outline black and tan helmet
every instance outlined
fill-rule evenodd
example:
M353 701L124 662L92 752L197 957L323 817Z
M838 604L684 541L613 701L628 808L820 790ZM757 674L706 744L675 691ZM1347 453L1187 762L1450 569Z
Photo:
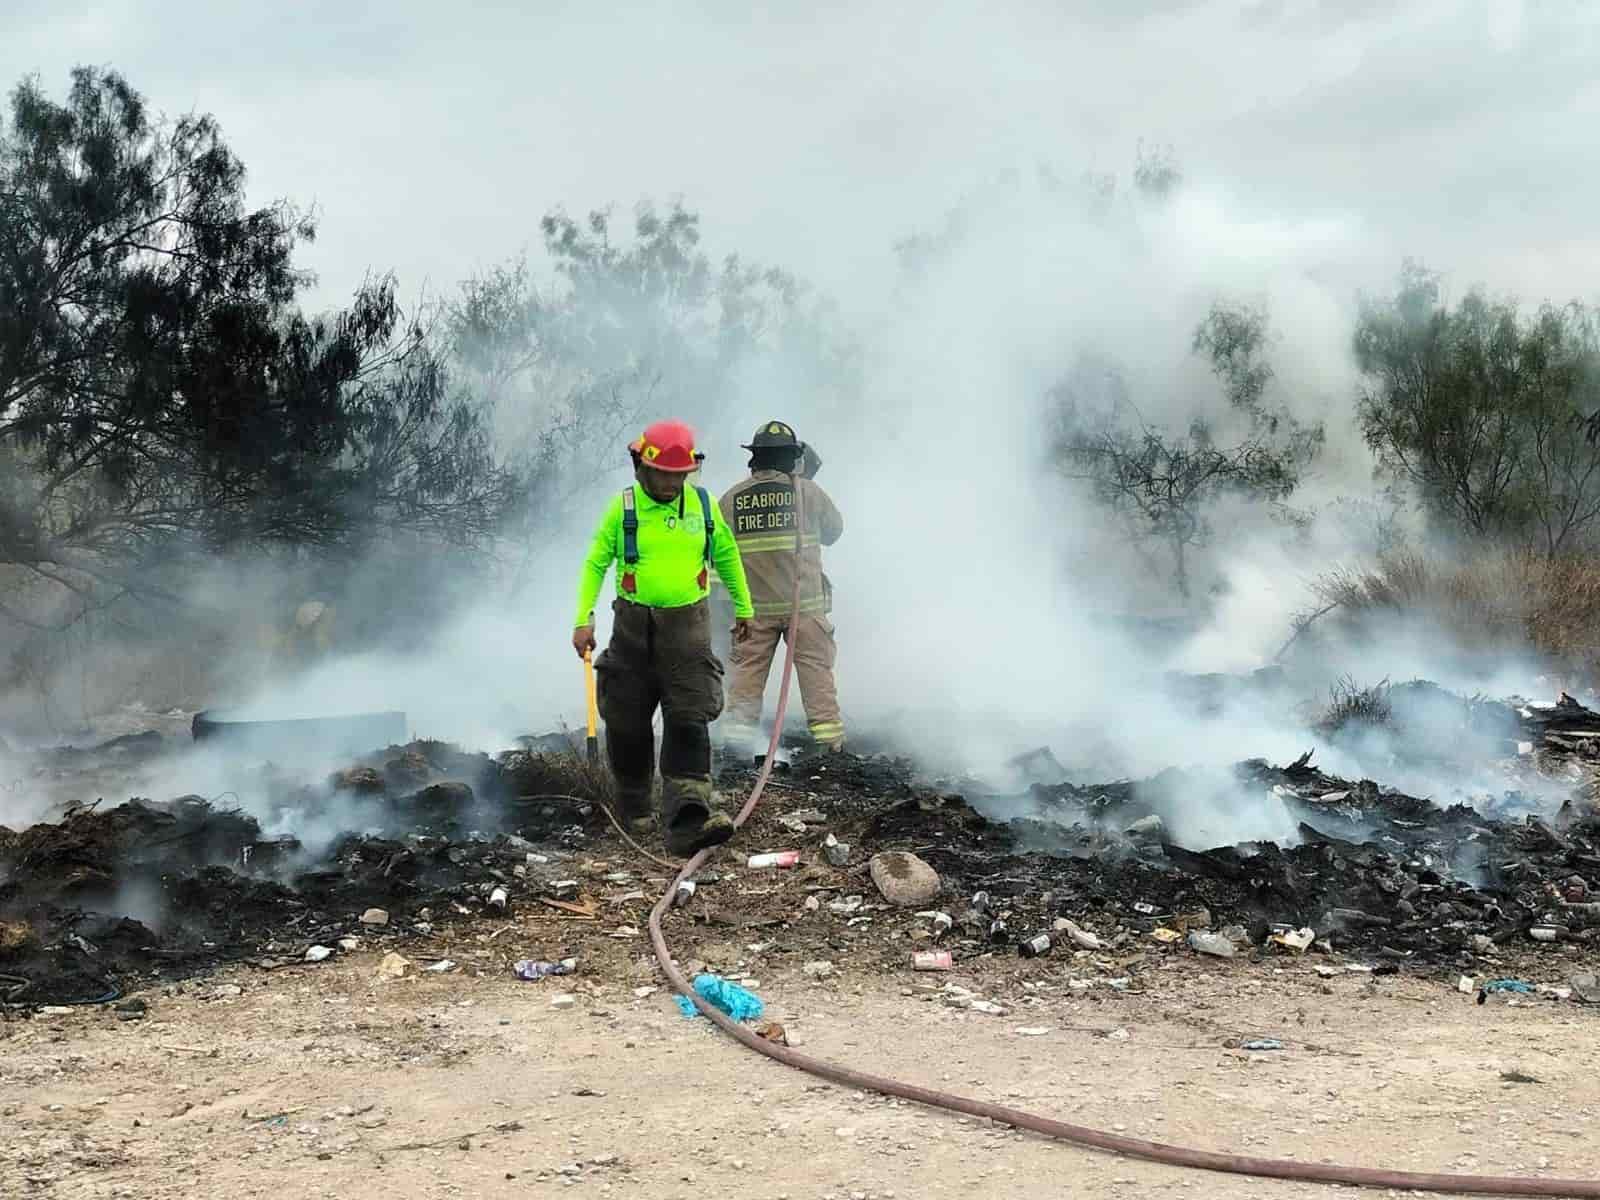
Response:
M773 420L763 424L753 435L752 442L741 447L748 450L785 448L800 451L803 447L792 427L783 421Z

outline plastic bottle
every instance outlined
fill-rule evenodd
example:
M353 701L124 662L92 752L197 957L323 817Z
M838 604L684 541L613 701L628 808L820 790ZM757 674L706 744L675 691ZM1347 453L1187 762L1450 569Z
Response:
M573 957L556 962L529 960L519 960L514 966L515 974L522 980L533 981L553 976L562 976L574 973L577 966L577 960Z

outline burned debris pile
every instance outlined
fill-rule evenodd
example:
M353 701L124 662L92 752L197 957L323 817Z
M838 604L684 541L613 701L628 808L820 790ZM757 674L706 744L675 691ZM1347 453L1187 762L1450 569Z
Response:
M1022 794L995 795L971 779L927 781L906 758L796 755L775 773L768 797L731 852L673 919L712 929L781 927L813 957L856 950L905 970L907 941L933 937L957 959L1012 952L1046 932L1119 961L1154 954L1328 953L1429 971L1522 953L1580 952L1600 931L1600 823L1588 799L1600 753L1600 715L1568 698L1548 705L1468 701L1409 684L1388 718L1431 704L1505 754L1505 782L1538 776L1542 788L1455 804L1320 770L1310 754L1283 765L1250 759L1224 771L1169 770L1150 778L1089 785L1038 781ZM268 766L240 775L250 811L234 795L77 806L55 821L0 833L0 1008L91 1002L229 960L273 967L323 959L375 941L447 935L451 926L532 904L607 939L639 923L651 883L616 866L639 864L605 824L608 781L559 735L492 758L433 741L389 747L314 783ZM936 911L873 918L870 859L887 851L910 851L939 875ZM748 760L727 762L717 781L730 800L746 793L755 773ZM721 887L749 869L786 868L772 887ZM808 944L808 914L840 922ZM1023 766L1059 778L1054 758L1040 753Z
M594 773L574 760L516 750L493 760L435 742L418 742L373 756L312 787L267 768L258 779L271 828L365 830L337 833L314 847L291 835L272 836L230 796L86 805L18 832L0 829L0 1003L19 1006L100 1001L143 979L179 977L221 962L247 959L270 966L300 958L311 945L333 946L354 935L395 937L487 911L496 886L560 872L559 859L599 829ZM385 921L361 923L361 913L383 911Z
M1460 803L1445 806L1364 780L1347 780L1320 771L1307 755L1282 767L1255 759L1238 764L1223 785L1211 774L1172 770L1148 780L1091 786L1035 785L1025 797L972 796L976 811L957 811L949 801L899 805L874 824L887 843L912 847L965 889L1004 899L1026 927L1048 927L1052 919L1094 916L1129 938L1169 938L1175 917L1202 910L1216 927L1236 927L1242 945L1267 946L1274 933L1310 928L1319 948L1434 965L1535 943L1589 943L1600 924L1600 821L1581 791L1556 808L1510 791L1486 812ZM1510 753L1589 757L1600 734L1600 715L1565 697L1559 704L1506 706L1486 718L1514 737ZM1222 845L1176 835L1193 804L1271 811L1290 836Z

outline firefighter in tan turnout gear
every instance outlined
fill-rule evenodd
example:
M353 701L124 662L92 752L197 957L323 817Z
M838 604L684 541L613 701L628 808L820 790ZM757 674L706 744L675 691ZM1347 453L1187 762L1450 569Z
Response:
M831 619L831 588L822 570L821 547L834 544L843 532L843 517L826 492L802 471L802 461L815 461L787 423L774 420L761 425L748 445L750 476L727 491L719 502L724 521L734 535L746 573L755 615L746 638L731 648L727 711L730 740L752 740L760 722L763 696L772 661L788 627L796 571L800 577L800 608L794 646L795 670L811 736L820 749L842 750L845 737L834 677L836 646ZM798 556L795 549L795 488L803 488L805 527Z

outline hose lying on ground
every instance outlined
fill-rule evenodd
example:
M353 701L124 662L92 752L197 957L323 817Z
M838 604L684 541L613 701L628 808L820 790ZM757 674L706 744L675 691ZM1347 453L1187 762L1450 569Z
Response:
M962 1113L1082 1145L1155 1162L1246 1175L1369 1187L1515 1196L1600 1198L1600 1181L1482 1176L1378 1169L1247 1156L1189 1148L1116 1135L979 1100L912 1085L814 1058L762 1038L724 1014L696 993L670 953L660 925L680 885L704 865L712 851L702 850L685 863L651 911L648 927L654 953L672 986L715 1024L746 1047L779 1062L842 1085ZM757 806L769 778L780 739L790 688L800 599L800 569L797 561L782 680L769 747L754 786L734 824L741 828ZM804 524L803 492L796 480L796 555L798 560Z

